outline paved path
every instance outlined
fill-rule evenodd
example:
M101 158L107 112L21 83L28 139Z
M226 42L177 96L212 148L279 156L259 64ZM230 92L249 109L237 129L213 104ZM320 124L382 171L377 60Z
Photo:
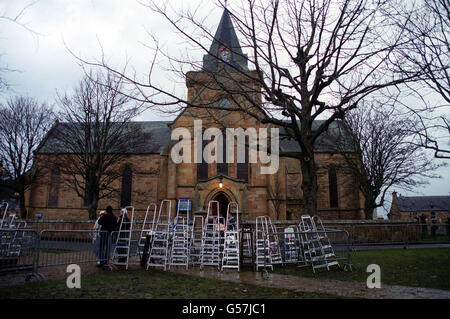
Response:
M450 291L435 289L398 286L384 285L379 289L368 289L364 283L323 279L317 279L270 273L266 276L261 272L257 272L242 271L239 273L231 271L220 272L215 268L210 267L200 271L198 268L170 270L175 272L197 276L205 278L211 278L242 283L270 287L287 289L302 292L310 292L330 294L343 297L354 298L379 299L450 299Z

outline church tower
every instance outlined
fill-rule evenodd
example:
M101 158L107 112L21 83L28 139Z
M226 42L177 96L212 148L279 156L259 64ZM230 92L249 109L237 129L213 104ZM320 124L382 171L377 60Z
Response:
M226 8L223 13L218 27L209 51L203 58L203 70L207 72L218 72L223 68L229 71L248 71L248 60L247 55L243 54L241 47L234 28L232 22L229 11Z
M180 127L189 129L194 137L194 121L202 120L202 129L217 128L223 132L223 153L227 154L231 146L234 151L234 163L226 162L225 155L220 162L207 163L203 156L201 163L182 163L176 165L176 176L173 181L178 191L169 198L192 197L195 211L206 211L209 200L216 200L220 202L220 210L226 212L226 207L229 202L237 202L244 213L248 211L248 198L252 198L248 190L250 185L263 187L267 184L266 177L256 173L258 164L248 162L248 148L245 155L246 163L237 163L237 143L233 146L227 145L225 134L226 128L252 128L257 129L264 126L253 117L241 110L261 102L260 88L255 84L256 72L249 70L247 55L243 53L229 11L225 8L223 13L208 52L203 56L203 63L199 71L191 71L186 74L186 84L188 89L187 106L170 126L172 130ZM267 202L263 201L259 206L262 214L267 213ZM192 188L179 186L192 184ZM249 98L254 99L255 103L249 103ZM210 141L203 141L203 148ZM168 189L172 189L172 185L168 185Z

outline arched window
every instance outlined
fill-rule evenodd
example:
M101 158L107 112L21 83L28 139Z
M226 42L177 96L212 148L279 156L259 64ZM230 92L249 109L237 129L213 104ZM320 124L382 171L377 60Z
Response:
M126 165L124 168L122 175L121 197L121 207L131 206L132 183L132 170L130 166Z
M206 145L207 145L207 141L203 140L202 143L202 150L201 163L197 163L197 181L205 180L208 179L208 164L205 160L203 156L203 151Z
M56 167L52 170L50 180L50 185L48 201L48 207L57 207L58 205L59 186L60 182L60 171L58 167Z
M330 208L338 208L339 206L338 193L337 176L336 169L334 168L329 168L328 174L329 180L329 194Z
M249 168L248 162L249 164L249 149L247 145L245 147L245 162L243 163L237 163L237 179L243 180L246 182L248 182L249 176L249 172L248 174L249 169L248 166ZM246 137L246 143L248 143L248 137Z
M228 163L226 162L227 152L226 134L225 131L222 131L223 150L222 158L223 162L224 163L217 163L217 175L222 175L227 176L228 174Z

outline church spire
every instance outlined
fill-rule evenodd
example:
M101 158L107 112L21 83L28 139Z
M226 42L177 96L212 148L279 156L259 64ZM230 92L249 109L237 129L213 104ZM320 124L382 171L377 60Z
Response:
M243 54L242 50L233 25L228 9L225 7L218 27L212 43L208 53L203 59L203 69L206 71L213 72L218 71L223 68L230 70L237 69L243 71L248 70L247 61L247 55Z

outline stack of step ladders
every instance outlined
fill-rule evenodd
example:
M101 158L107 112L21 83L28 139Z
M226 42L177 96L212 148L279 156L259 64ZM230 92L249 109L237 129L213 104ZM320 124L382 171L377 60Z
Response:
M284 229L284 262L287 263L297 262L298 260L298 253L297 234L295 234L295 229L297 228L293 226L289 226Z
M8 208L9 206L7 202L3 201L1 205L0 204L0 209L3 209L4 206L3 214L2 215L2 219L0 221L0 229L3 228L7 228L6 224L5 226L5 221L7 220L8 212Z
M201 265L202 242L202 238L204 222L204 217L199 215L195 215L193 220L193 224L191 230L190 244L189 263L192 265Z
M174 225L172 241L172 248L170 258L169 269L171 265L178 266L185 266L188 270L189 262L189 246L190 238L189 240L190 231L189 227L191 206L191 200L184 198L178 200L177 214L174 221Z
M152 244L150 250L149 257L147 263L147 269L150 267L161 267L165 270L167 269L167 265L169 261L169 248L172 227L171 218L172 204L172 200L162 200L159 211L156 218L152 233L153 235Z
M330 267L335 265L340 266L331 244L325 232L319 217L319 220L321 229L319 230L313 218L309 215L302 215L300 225L302 233L302 240L304 248L304 257L306 262L310 263L314 273L315 269L324 268L330 269Z
M269 247L270 248L269 239L268 216L257 216L256 219L256 230L255 234L256 240L256 258L255 263L257 272L261 268L265 269L269 268L273 270L272 260L271 259Z
M224 242L224 246L221 271L226 268L231 269L235 269L240 270L240 251L239 228L239 208L237 202L232 202L228 204L227 211L227 215L225 227ZM231 209L234 208L234 211Z
M26 233L26 221L17 221L17 217L15 213L11 213L3 222L3 229L8 231L0 232L0 257L19 257L21 254L23 248L27 248L29 249L32 244L32 236ZM7 212L5 210L5 215Z
M250 227L246 227L248 228L242 228L241 234L242 248L242 263L250 264L254 265L254 252L253 237L253 233Z
M274 227L270 217L267 216L266 221L267 219L267 225L269 240L269 252L272 265L273 264L282 264L283 261L282 258L279 241L278 234L275 227Z
M200 269L202 269L206 266L215 266L220 270L221 260L220 256L221 252L221 242L223 237L221 235L221 225L224 225L224 218L220 216L220 211L219 213L220 206L218 201L210 201L208 205L208 209L203 230L202 239L201 256L201 260ZM213 214L213 209L214 205L217 211Z

